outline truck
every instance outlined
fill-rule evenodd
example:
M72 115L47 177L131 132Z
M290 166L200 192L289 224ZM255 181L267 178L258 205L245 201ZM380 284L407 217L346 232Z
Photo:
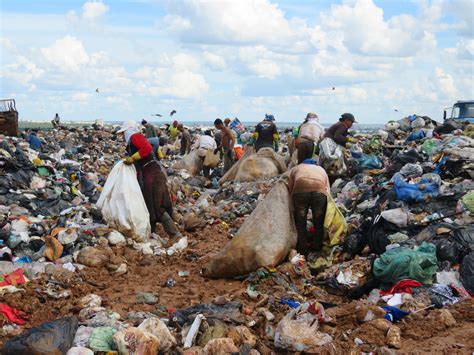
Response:
M467 121L470 123L474 123L474 100L466 100L464 101L457 101L452 107L444 108L444 117L443 115L444 120L449 119L459 121ZM449 110L450 112L449 117L448 114Z
M16 104L14 99L4 99L0 101L0 133L9 136L19 136L18 117L18 112L16 109Z

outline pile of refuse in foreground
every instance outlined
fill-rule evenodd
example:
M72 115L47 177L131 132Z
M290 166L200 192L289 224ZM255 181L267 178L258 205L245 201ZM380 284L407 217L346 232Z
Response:
M313 253L306 259L292 251L294 235L281 160L294 166L290 133L283 137L279 153L247 154L219 184L217 168L209 180L190 171L174 169L178 157L179 146L167 146L168 156L160 161L168 176L169 189L176 207L173 218L184 235L180 240L169 239L163 229L145 239L130 238L106 224L96 203L113 165L124 155L124 143L117 140L112 127L60 129L37 133L45 141L40 152L31 149L22 138L0 137L0 341L3 354L36 353L91 354L95 352L130 354L180 353L191 354L321 352L379 352L443 351L468 352L473 350L474 288L474 139L472 126L437 125L427 117L414 117L388 123L383 131L354 135L359 141L344 153L350 155L331 188L335 204L345 220L336 231L331 225L321 253ZM261 172L246 174L249 158L276 161L275 173Z

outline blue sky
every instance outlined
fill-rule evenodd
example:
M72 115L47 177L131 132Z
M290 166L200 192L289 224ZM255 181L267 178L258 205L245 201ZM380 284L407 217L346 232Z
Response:
M244 121L258 121L267 113L273 113L279 122L300 121L310 111L318 113L322 122L333 122L344 112L352 112L362 123L381 123L415 113L441 118L443 109L459 99L474 99L474 8L471 0L447 1L415 0L411 1L363 0L331 1L272 1L268 0L202 1L116 0L112 1L2 0L0 26L1 98L16 98L21 118L27 120L51 119L57 111L64 120L104 120L152 119L151 114L160 113L165 119L173 108L179 121L212 120L218 117L238 117Z

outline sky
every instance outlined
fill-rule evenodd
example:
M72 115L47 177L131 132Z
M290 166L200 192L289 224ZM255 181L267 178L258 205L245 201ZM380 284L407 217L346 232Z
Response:
M441 120L443 109L458 100L474 99L474 1L384 0L283 0L206 0L169 1L149 0L2 0L0 20L0 98L15 98L21 120L51 120L56 112L66 121L102 119L112 121L156 119L152 114L162 114L161 120L170 120L169 111L176 110L175 118L181 121L211 121L216 118L237 117L242 121L260 121L267 112L273 114L278 122L300 122L310 112L316 112L323 123L335 122L342 113L351 111L359 122L380 124L415 113Z

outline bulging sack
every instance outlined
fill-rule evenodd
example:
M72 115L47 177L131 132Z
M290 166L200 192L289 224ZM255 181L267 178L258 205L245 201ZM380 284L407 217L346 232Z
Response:
M203 165L210 168L214 168L219 164L220 158L220 154L218 153L214 154L213 150L209 149L208 149L205 156L204 160Z
M290 250L295 247L297 235L290 206L291 200L286 184L279 181L270 191L265 198L245 221L235 236L209 263L203 271L204 276L212 278L229 278L250 273L261 267L268 266L272 267L276 266L284 260Z
M117 230L124 235L131 238L136 241L142 242L147 240L151 231L149 219L149 214L137 179L135 167L132 165L128 166L119 161L113 168L108 177L98 201L97 205L101 210L104 220L113 228Z
M202 168L202 161L199 155L198 150L192 150L191 152L185 155L182 159L178 161L173 165L173 169L178 170L187 170L190 174L195 175L199 174Z
M255 181L260 179L271 178L285 172L287 168L283 158L276 154L272 148L262 148L257 153L247 157L238 168L234 181L239 182Z

